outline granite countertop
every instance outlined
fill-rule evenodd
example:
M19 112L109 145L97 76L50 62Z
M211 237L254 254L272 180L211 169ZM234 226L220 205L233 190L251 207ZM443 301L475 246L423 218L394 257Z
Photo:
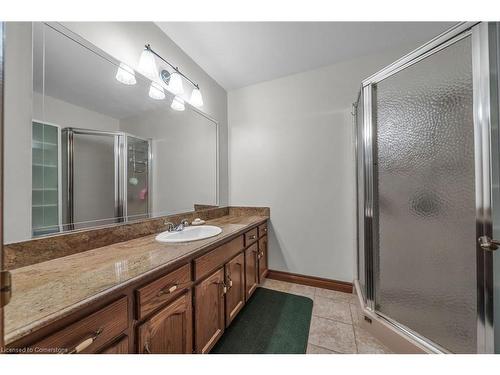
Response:
M248 227L259 224L268 219L268 216L233 216L229 215L207 221L207 223L221 227L223 233L214 237L189 243L167 244L155 241L155 234L98 248L80 253L16 269L11 271L13 290L11 302L5 307L5 340L7 344L17 340L42 327L71 313L84 306L88 305L97 298L126 285L158 269L192 256L212 245L240 232L244 232Z

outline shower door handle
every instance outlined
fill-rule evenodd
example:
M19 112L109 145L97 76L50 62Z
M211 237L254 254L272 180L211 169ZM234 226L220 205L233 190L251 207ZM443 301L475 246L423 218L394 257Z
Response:
M480 236L478 240L480 247L485 250L489 250L492 251L497 250L500 245L500 241L495 240L490 238L487 236Z

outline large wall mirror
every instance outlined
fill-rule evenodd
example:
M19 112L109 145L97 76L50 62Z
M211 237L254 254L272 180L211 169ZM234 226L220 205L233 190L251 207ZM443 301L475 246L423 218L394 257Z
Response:
M5 142L11 150L5 153L5 166L15 166L18 178L13 178L15 171L6 174L5 189L5 213L16 220L6 220L4 243L8 243L75 230L183 212L192 211L195 204L218 205L218 127L215 121L188 104L172 109L173 96L166 90L151 94L151 81L135 71L133 80L116 60L58 24L32 23L32 64L11 68L5 96L31 102L17 108L31 109L30 115L12 113L6 120ZM15 85L16 80L21 81L32 76L32 90L23 94L22 90L29 85Z

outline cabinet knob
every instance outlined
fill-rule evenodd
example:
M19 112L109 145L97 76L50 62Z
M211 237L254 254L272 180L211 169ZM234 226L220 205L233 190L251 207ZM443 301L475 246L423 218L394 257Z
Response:
M168 287L168 286L161 289L157 294L158 298L159 297L166 294L170 294L174 292L178 287L178 284L175 284L175 285Z

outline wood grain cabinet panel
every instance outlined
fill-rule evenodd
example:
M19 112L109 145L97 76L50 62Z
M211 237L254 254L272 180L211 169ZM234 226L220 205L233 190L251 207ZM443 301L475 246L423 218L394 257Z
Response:
M263 224L261 224L258 228L258 236L261 237L265 235L267 235L268 229L268 227L267 222Z
M247 247L251 244L257 241L258 235L258 230L256 227L245 233L245 247Z
M121 334L128 326L128 297L124 297L107 306L87 317L80 320L32 345L37 353L57 354L96 353L106 344Z
M108 347L100 352L99 354L128 354L129 352L129 341L128 336L124 336L123 338Z
M226 310L226 328L230 324L245 304L245 261L244 254L242 252L225 265L227 293L225 298Z
M191 286L191 267L189 263L177 269L137 290L138 314L138 318L142 319L159 307L171 301L181 294Z
M243 235L240 236L225 244L220 246L206 254L194 260L195 280L199 280L223 265L229 260L239 253L244 248Z
M208 353L222 335L224 331L224 290L225 286L224 281L224 268L222 267L207 278L195 286L195 345L197 353Z
M245 250L245 298L247 302L248 300L258 286L258 244L256 243L251 246Z
M267 273L268 269L268 241L267 236L265 236L260 239L259 240L258 248L259 248L258 262L259 278L259 283L262 283Z
M192 303L191 292L188 292L169 304L138 327L138 352L149 354L191 354L193 349L192 344L193 329L192 314Z

